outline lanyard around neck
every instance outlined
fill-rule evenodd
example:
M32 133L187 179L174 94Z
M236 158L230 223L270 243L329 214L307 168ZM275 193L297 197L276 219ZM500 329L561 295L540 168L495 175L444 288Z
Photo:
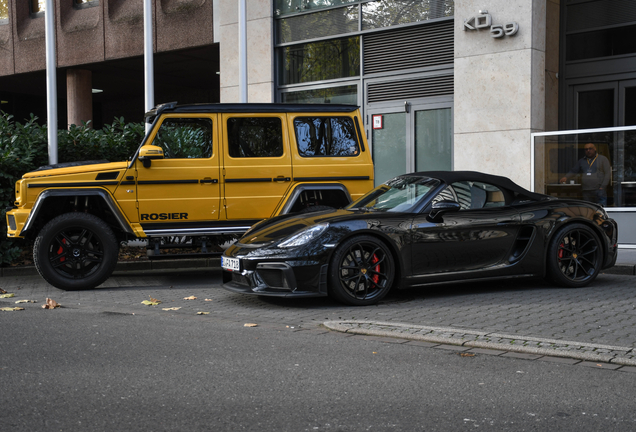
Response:
M589 167L591 168L595 161L598 156L598 153L593 160L591 161L593 162L589 162L589 159L586 158L586 160L588 164Z

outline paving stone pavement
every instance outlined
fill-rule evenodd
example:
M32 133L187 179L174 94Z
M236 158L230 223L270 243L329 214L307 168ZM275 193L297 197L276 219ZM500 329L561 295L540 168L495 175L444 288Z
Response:
M459 284L425 289L394 292L378 305L367 307L351 307L340 305L327 298L309 299L291 299L248 296L228 292L221 288L221 271L215 268L116 272L106 283L94 290L69 292L55 289L38 276L7 276L0 278L0 287L16 295L12 298L0 299L0 307L14 307L17 300L30 299L39 302L18 305L27 308L39 308L48 296L68 308L90 311L118 313L157 314L168 316L195 315L199 312L210 312L200 319L212 320L219 319L262 324L280 324L302 329L314 329L323 324L334 330L353 332L351 325L358 326L359 334L379 334L387 336L479 348L504 349L511 352L547 354L597 361L605 361L636 366L636 280L633 276L601 274L590 287L579 289L554 288L540 281L510 281L464 285ZM156 306L144 306L141 301L157 298L163 302ZM162 309L174 307L181 309L168 311ZM184 300L193 295L197 300Z

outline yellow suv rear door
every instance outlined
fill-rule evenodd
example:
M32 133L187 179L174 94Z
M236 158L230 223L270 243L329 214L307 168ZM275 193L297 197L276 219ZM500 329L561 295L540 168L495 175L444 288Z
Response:
M369 149L364 140L360 126L359 119L346 113L321 113L298 113L288 114L288 128L291 141L296 147L292 149L293 181L297 183L337 182L345 185L354 201L373 188L373 164Z
M291 184L292 171L290 149L285 114L272 114L268 113L246 114L221 114L222 123L221 127L224 165L224 191L227 220L242 219L250 220L270 218Z

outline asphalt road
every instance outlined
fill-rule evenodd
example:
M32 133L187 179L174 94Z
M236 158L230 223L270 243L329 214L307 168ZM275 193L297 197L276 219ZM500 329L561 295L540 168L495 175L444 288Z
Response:
M243 322L195 315L127 314L66 309L3 313L0 370L2 386L0 421L2 431L71 430L109 431L184 430L355 431L475 430L478 426L493 430L633 430L636 426L633 402L636 374L546 362L482 355L462 356L453 350L436 350L413 343L387 343L377 339L316 330L293 329L281 324L246 328Z
M220 289L218 271L117 275L98 290L67 293L48 286L37 277L0 280L17 297L0 300L0 307L13 306L16 299L35 299L38 303L20 304L26 310L0 313L0 431L89 430L230 430L333 431L471 430L482 428L493 430L635 430L636 418L633 405L636 374L629 369L606 370L596 365L551 358L529 360L422 343L329 332L318 325L326 320L367 319L424 324L451 324L468 328L499 328L524 333L576 336L571 329L579 326L577 335L596 340L618 340L632 345L635 296L632 276L601 275L593 287L582 290L557 290L536 282L449 288L394 294L377 307L348 308L325 299L296 301L244 297ZM64 307L50 311L40 308L46 296L56 299ZM163 300L157 307L140 304L151 297ZM591 332L601 323L612 331ZM181 307L175 311L163 311L164 307Z

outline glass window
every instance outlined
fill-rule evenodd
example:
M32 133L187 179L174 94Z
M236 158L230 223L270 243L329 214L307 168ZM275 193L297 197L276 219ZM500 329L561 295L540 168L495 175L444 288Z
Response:
M251 118L245 117L229 118L227 124L228 144L230 157L236 158L251 157L278 157L283 155L282 124L280 118L269 117Z
M358 100L357 89L357 85L350 85L348 86L344 86L324 88L298 90L281 93L281 101L284 103L319 103L346 104L357 105Z
M311 118L298 118L294 120L294 124L296 135L299 154L304 157L323 156L356 156L360 153L354 124L352 119L348 117L313 117Z
M535 191L562 198L582 199L601 204L606 207L627 206L635 206L636 202L625 200L625 186L630 187L630 164L629 159L630 143L628 132L599 132L589 133L568 134L540 137L540 142L535 140Z
M99 0L73 0L75 8L80 9L92 7L100 5L99 4Z
M279 59L279 84L293 84L341 78L360 76L360 46L359 37L351 37L284 47L278 49Z
M630 25L608 29L572 34L566 36L566 60L570 61L629 54L636 53L636 38L633 36L636 31L636 25Z
M610 127L615 126L614 121L614 88L600 90L582 91L578 92L578 120L577 125L579 129Z
M391 113L382 115L382 129L372 129L373 154L375 178L375 185L380 184L395 176L403 174L407 169L407 164L406 122L406 115L403 113Z
M348 4L357 2L360 0L274 0L274 7L276 15L279 16L292 13L299 13L322 9L323 8Z
M452 170L452 140L453 134L452 125L451 108L444 108L443 109L425 110L415 111L415 151L416 155L415 166L415 171L444 170Z
M164 158L208 158L212 156L212 123L210 119L198 118L167 118L163 122L152 144L162 147L164 151Z
M358 6L350 6L352 7L341 8L310 14L306 14L277 21L278 31L277 30L278 43L284 43L344 34L354 32L358 30L358 14L359 10Z
M484 208L505 206L505 197L502 191L495 186L480 182L472 182L465 181L454 183L433 200L436 201L439 196L443 199L453 199L459 203L461 210L479 209Z
M44 12L45 10L45 0L31 0L30 4L31 8L31 13L36 14L34 13Z
M0 25L8 23L8 1L10 0L0 0Z
M454 12L454 1L450 0L430 0L426 1L418 0L379 0L362 4L362 29L365 30L423 21L439 18L453 16Z
M415 177L401 176L389 180L385 183L377 187L345 208L351 209L362 208L371 210L389 212L407 212L411 210L425 198L433 189L439 185L439 180L426 177Z
M636 125L636 87L627 87L625 88L625 92L624 115L624 126Z

